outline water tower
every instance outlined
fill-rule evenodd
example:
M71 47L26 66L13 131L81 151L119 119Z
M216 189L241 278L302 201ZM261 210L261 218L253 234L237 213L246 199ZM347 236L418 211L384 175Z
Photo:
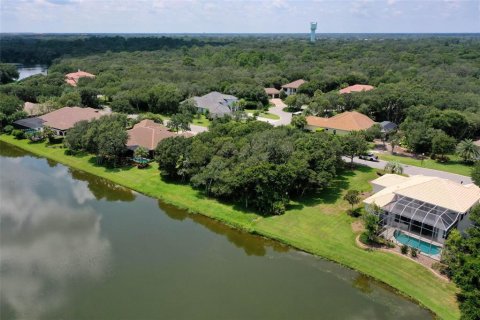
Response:
M310 30L311 28L310 38L310 42L314 43L315 41L315 33L317 26L317 22L311 22L310 25L311 25Z

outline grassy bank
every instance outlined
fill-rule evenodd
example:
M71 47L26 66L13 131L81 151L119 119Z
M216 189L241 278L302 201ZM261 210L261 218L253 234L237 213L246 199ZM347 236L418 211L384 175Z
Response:
M241 208L209 199L187 185L166 183L160 179L156 164L145 170L134 168L108 169L95 165L91 155L68 156L64 154L65 149L48 148L42 143L33 145L26 140L16 140L10 136L1 135L0 140L14 145L31 152L105 178L119 184L153 197L159 198L170 204L223 221L228 224L278 240L298 248L335 261L385 282L430 309L443 319L459 319L459 312L455 296L457 290L455 286L440 279L422 266L402 257L384 252L362 250L355 245L355 233L351 224L357 220L345 214L346 209L350 206L341 198L347 189L370 191L368 181L376 177L373 169L362 167L355 171L346 171L335 181L334 185L320 196L308 198L298 202L293 202L284 215L264 218Z
M446 163L440 163L435 160L428 158L421 160L408 157L401 156L388 154L378 154L379 158L386 161L397 161L402 164L420 167L448 172L466 176L470 176L471 174L472 166L467 165L463 163L459 157L453 155L447 156L451 159Z

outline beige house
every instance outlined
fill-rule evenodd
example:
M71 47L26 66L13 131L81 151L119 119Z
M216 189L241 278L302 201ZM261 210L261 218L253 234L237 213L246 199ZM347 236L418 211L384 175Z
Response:
M311 116L306 117L307 124L304 128L313 131L324 130L329 133L341 135L347 134L352 131L366 130L373 126L375 122L365 115L355 111L350 112L344 112L330 118L327 118Z
M394 174L386 174L376 179L371 182L375 193L363 201L367 211L372 213L375 206L381 210L375 213L379 215L384 236L400 244L418 248L421 252L435 258L439 258L441 249L449 232L455 228L462 230L469 226L468 215L472 207L480 202L480 188L473 184L464 185L450 180L434 177L418 175L407 177Z
M296 94L298 89L302 84L306 83L306 81L302 79L300 79L284 85L282 85L282 89L284 90L287 95Z

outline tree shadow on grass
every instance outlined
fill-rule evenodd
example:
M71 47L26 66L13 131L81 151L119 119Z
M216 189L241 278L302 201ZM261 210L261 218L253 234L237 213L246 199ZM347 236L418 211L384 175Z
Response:
M105 169L105 172L111 173L115 173L120 172L129 171L133 169L137 169L136 167L130 164L121 164L115 167L113 165L105 163L101 163L97 162L97 158L96 156L92 156L88 161L92 166Z
M299 205L293 205L293 208L299 207L300 209L304 206L315 206L321 204L333 204L342 198L343 192L349 189L350 185L351 177L355 176L358 172L362 173L366 173L372 170L371 168L365 166L361 166L357 165L354 170L350 169L343 169L340 171L335 179L331 181L331 185L320 192L308 194L300 198L296 199Z

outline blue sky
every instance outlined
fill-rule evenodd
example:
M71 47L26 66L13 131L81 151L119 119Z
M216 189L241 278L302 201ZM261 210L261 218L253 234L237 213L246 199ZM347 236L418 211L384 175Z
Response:
M233 0L229 1L213 0L1 0L0 32L77 32L184 33L240 32L251 33L288 33L309 32L309 21L318 21L317 33L367 32L388 33L397 32L480 32L480 0L308 0L291 0L249 1Z

